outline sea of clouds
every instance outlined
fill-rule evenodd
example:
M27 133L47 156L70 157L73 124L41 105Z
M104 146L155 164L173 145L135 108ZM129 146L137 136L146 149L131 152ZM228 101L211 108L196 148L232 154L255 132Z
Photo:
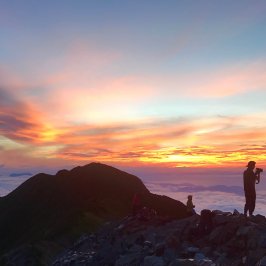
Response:
M193 195L193 203L198 214L203 209L220 210L232 212L235 209L242 213L243 211L245 200L243 188L243 176L242 178L243 169L236 169L227 171L223 170L211 169L203 171L202 169L164 169L166 170L150 168L126 168L128 169L122 169L141 178L143 182L152 193L161 195L165 195L180 201L186 203L188 195ZM5 172L0 173L0 196L5 196L29 178L29 174L24 175L24 172L17 172L13 173L9 171ZM256 208L254 214L261 214L266 216L266 177L264 178L262 173L262 176L260 184L256 185L257 195ZM56 170L51 170L50 173L56 173ZM39 171L34 170L33 173L37 173ZM43 172L48 172L50 171L44 170Z
M203 209L219 210L231 212L235 209L242 213L245 201L243 189L241 186L227 186L219 184L215 185L207 186L203 186L199 184L176 184L166 183L168 184L161 183L157 183L147 182L146 185L150 191L156 194L165 195L180 201L186 203L188 195L193 195L193 202L196 207L194 208L198 214ZM257 186L257 192L256 209L254 214L259 214L266 215L266 190L261 187Z
M165 195L180 201L186 204L188 194L189 195L193 195L193 204L194 202L196 212L199 213L202 209L219 210L231 212L235 209L242 213L244 208L245 200L243 185L243 171L247 168L243 167L243 168L220 169L215 168L211 169L199 169L195 168L191 169L187 168L157 169L152 168L142 169L130 169L132 173L140 177L144 183L151 192L156 194ZM264 177L265 173L262 173L261 182L256 185L257 196L255 214L261 214L266 216L266 176Z
M12 177L8 175L1 175L0 178L0 196L2 197L6 195L12 191L29 178L29 176L28 175L24 175L13 177Z

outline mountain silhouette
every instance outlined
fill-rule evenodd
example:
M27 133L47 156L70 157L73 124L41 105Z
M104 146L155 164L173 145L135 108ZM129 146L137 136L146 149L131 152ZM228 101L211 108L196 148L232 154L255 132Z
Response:
M131 203L133 195L137 192L141 195L141 198L144 205L155 210L161 215L178 219L186 216L186 208L184 204L168 197L152 194L138 177L119 170L110 166L98 163L93 163L80 167L76 167L71 170L61 170L55 175L50 175L42 173L36 175L30 178L12 192L0 200L0 255L23 245L45 241L64 244L69 243L79 235L85 232L90 232L95 230L106 221L118 219L129 214L131 210Z

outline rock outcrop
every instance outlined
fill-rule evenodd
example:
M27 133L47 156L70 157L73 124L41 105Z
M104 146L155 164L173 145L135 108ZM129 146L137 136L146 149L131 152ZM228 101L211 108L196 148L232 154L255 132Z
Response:
M217 211L212 211L212 228L207 232L200 229L202 218L200 215L194 215L190 217L178 220L166 218L147 211L134 216L128 216L116 223L106 223L96 234L83 235L72 247L61 254L54 261L52 266L71 265L86 265L101 266L105 265L124 266L187 266L191 265L210 266L239 266L243 265L252 266L266 265L266 217L259 215L248 218L236 211L233 213L228 213Z

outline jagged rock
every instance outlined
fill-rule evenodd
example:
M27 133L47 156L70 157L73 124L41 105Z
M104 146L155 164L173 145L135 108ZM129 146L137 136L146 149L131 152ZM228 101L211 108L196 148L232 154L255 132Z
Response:
M241 214L235 209L234 208L233 215L238 216Z
M265 216L258 214L255 216L253 216L249 218L250 220L251 221L257 224L264 223L266 223L266 219Z
M232 215L232 213L230 212L226 212L219 210L214 210L211 212L215 215L222 215L227 216L228 215Z
M174 220L162 223L157 221L166 220L156 216L150 220L140 221L138 217L130 216L112 225L107 226L93 236L82 237L77 243L83 243L75 246L79 249L87 248L87 258L84 254L77 253L61 258L60 262L67 261L65 264L56 264L59 266L79 262L86 259L86 266L100 266L110 264L117 266L150 266L154 265L181 266L188 266L192 265L199 266L257 266L256 263L261 263L263 258L266 254L266 225L258 220L254 221L244 218L241 213L239 216L221 212L217 215L226 217L219 225L215 225L209 234L203 235L196 233L197 225L199 221L199 217L195 218L191 217L180 220ZM115 230L122 224L123 230Z

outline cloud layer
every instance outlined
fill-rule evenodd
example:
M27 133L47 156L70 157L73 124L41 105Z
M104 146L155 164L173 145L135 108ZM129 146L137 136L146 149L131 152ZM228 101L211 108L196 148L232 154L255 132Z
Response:
M243 189L243 187L239 186L228 186L219 184L220 180L215 180L218 184L211 186L202 186L200 179L199 179L197 184L193 184L185 183L187 184L161 183L145 183L150 190L152 192L157 194L166 195L186 203L188 195L193 194L193 202L196 206L196 210L199 214L202 209L220 210L232 212L236 209L243 214L243 207L244 209L245 199ZM266 215L265 206L266 201L265 198L266 194L265 185L263 189L259 188L257 192L257 197L255 213L258 214Z
M212 165L219 166L233 166L242 165L255 156L261 165L266 164L266 146L264 142L264 137L266 133L265 113L253 115L238 116L194 117L164 119L152 118L144 118L126 122L90 124L82 123L70 123L66 125L56 125L50 122L46 114L39 111L36 105L17 98L1 89L0 122L0 134L4 137L1 146L2 150L14 154L17 150L18 156L23 151L25 156L52 158L56 160L81 162L86 161L120 162L133 165L152 163L178 167L183 166L195 167L200 166L208 167ZM261 126L257 126L254 132L254 121L261 120ZM7 163L3 155L3 163Z

